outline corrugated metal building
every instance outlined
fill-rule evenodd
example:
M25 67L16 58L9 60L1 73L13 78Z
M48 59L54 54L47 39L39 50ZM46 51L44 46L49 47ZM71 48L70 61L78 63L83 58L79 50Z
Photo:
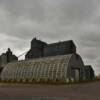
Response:
M51 57L47 57L43 58L30 60L24 61L20 61L15 63L15 62L7 64L3 70L1 74L1 80L8 81L23 81L23 82L27 81L32 82L32 81L45 82L51 81L52 82L63 82L76 81L83 80L84 78L84 73L83 68L84 70L84 65L82 60L80 56L76 54L70 54L68 55L64 55Z

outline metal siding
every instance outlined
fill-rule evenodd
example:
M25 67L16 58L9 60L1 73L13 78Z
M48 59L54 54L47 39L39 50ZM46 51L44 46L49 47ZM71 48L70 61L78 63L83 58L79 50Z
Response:
M66 80L67 76L67 69L69 61L72 55L71 54L69 55L59 56L46 58L34 60L25 61L13 63L9 63L4 69L1 74L1 79L4 80L8 79L20 81L18 80L27 80L25 79L31 80L35 79L36 80L42 79L43 80L47 79L52 80Z

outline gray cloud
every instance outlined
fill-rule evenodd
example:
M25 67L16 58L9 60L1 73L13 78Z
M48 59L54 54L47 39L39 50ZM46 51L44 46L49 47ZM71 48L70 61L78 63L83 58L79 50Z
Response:
M79 52L86 64L92 64L97 73L100 73L100 72L96 70L99 69L100 62L99 64L100 53L99 55L100 47L100 1L98 0L0 0L0 47L1 45L0 53L4 52L5 51L7 47L11 47L15 54L18 55L29 49L30 45L30 41L33 37L37 37L40 39L49 43L52 42L67 40L72 39L74 40L77 46L78 54Z
M45 3L44 0L40 1L42 0L0 0L0 3L1 7L5 9L10 12L12 18L13 17L26 16L31 18L35 20L37 19L37 22L39 20L43 20L44 18L44 9L45 11L44 7Z

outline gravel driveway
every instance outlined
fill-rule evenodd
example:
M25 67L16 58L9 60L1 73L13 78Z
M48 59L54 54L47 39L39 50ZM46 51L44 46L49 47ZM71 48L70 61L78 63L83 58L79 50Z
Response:
M0 100L100 100L100 82L93 82L91 83L78 84L68 85L39 85L39 84L37 85L33 84L35 85L18 84L14 85L4 84L0 84Z

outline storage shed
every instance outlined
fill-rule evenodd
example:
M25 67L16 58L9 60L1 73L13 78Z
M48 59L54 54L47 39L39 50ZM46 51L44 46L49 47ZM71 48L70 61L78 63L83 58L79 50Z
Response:
M91 65L87 65L83 68L85 68L85 72L86 80L94 80L95 76L94 71Z
M1 73L1 80L6 81L16 81L20 82L18 81L27 82L25 81L32 82L60 82L79 81L84 79L84 66L83 62L81 58L78 54L70 54L66 55L63 55L48 57L41 58L28 60L25 61L13 62L6 65Z

